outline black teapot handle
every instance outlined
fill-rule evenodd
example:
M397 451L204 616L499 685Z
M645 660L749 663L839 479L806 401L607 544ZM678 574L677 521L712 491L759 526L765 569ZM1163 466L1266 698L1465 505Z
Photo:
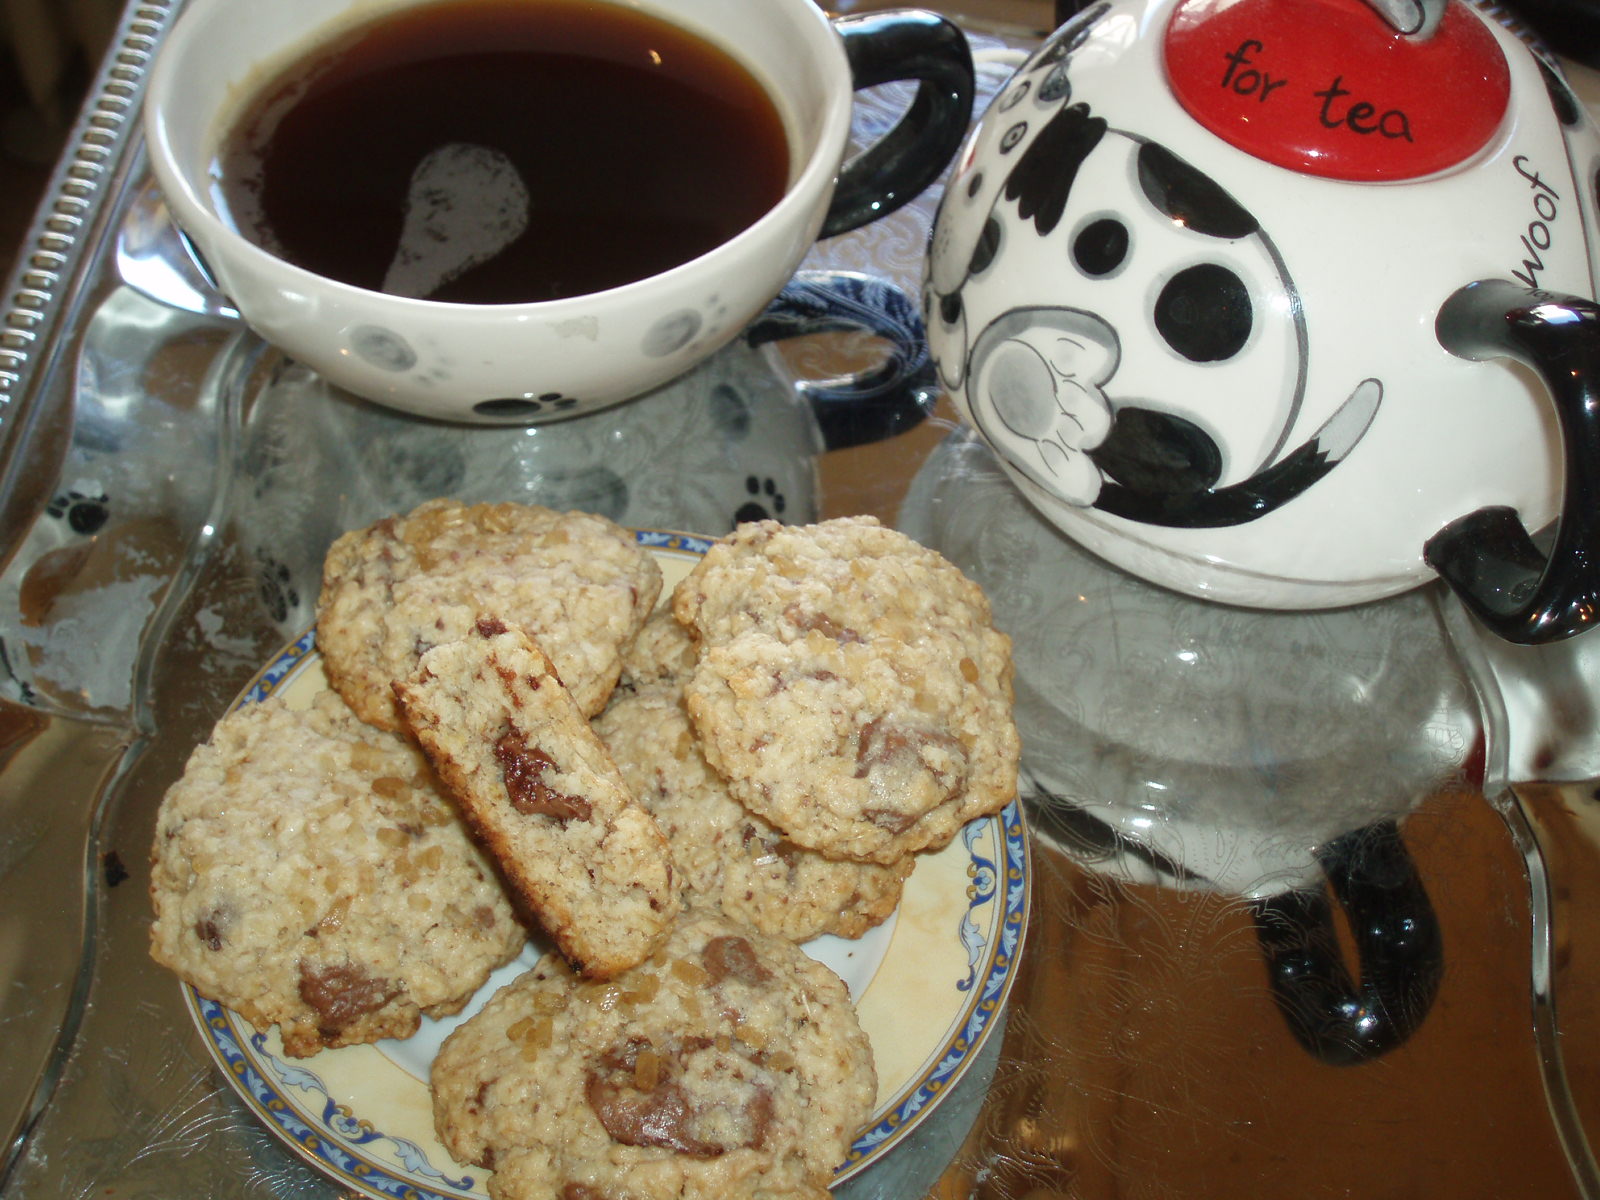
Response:
M875 442L912 428L930 414L940 395L918 304L902 289L888 280L854 272L810 270L799 272L743 334L752 347L811 334L858 331L884 340L888 351L882 363L857 373L797 382L796 390L812 409L827 449L833 450Z
M1540 375L1555 408L1562 439L1565 480L1563 501L1550 554L1541 553L1514 510L1503 506L1481 508L1450 523L1427 542L1423 556L1477 618L1496 635L1518 644L1539 644L1566 639L1600 623L1600 308L1594 301L1531 289L1500 280L1485 280L1458 289L1442 306L1436 322L1437 337L1447 351L1472 361L1505 356L1532 368Z
M1351 1065L1375 1058L1405 1041L1422 1022L1431 1007L1442 973L1442 941L1436 915L1394 821L1382 821L1338 837L1316 852L1328 882L1327 890L1298 890L1252 902L1255 923L1274 998L1297 1041L1316 1058L1331 1065ZM1342 908L1359 957L1359 983L1353 979L1340 950L1329 889Z

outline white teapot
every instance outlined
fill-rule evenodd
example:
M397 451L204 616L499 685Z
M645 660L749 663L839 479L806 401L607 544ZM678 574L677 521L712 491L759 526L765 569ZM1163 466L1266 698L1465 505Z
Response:
M1194 596L1258 608L1334 608L1395 594L1442 575L1501 636L1530 643L1573 634L1600 617L1600 438L1593 375L1600 362L1595 191L1600 135L1553 63L1463 0L1427 0L1413 8L1359 0L1107 0L1089 7L1047 39L999 92L957 159L934 225L923 295L929 340L944 387L1026 497L1073 540L1139 577ZM1554 548L1537 549L1529 534L1554 527Z

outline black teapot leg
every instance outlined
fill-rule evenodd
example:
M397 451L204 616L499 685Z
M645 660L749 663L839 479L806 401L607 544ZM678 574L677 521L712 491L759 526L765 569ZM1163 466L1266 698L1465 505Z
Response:
M1297 891L1254 901L1255 923L1275 999L1292 1032L1307 1052L1330 1065L1352 1065L1371 1060L1403 1043L1421 1024L1432 1005L1442 973L1442 947L1437 918L1394 821L1382 821L1339 837L1316 852L1328 881L1327 890ZM1342 908L1355 941L1359 964L1359 983L1353 979L1338 945L1334 908L1329 892Z

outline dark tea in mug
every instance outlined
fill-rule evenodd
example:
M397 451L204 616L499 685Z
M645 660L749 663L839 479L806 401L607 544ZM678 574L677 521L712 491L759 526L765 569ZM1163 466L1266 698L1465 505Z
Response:
M783 196L789 179L789 148L781 117L762 85L726 51L648 13L594 0L443 0L383 16L313 50L257 91L223 137L213 172L224 217L258 245L313 273L363 288L457 303L502 304L549 300L601 291L657 274L715 248L755 222Z

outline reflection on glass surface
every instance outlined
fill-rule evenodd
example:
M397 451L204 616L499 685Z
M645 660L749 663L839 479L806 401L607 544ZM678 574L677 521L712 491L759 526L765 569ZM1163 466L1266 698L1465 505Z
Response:
M1313 851L1332 839L1382 820L1398 820L1439 787L1460 783L1476 738L1476 715L1465 679L1448 651L1429 590L1419 590L1382 603L1305 614L1241 609L1195 601L1133 579L1079 549L1029 506L982 443L960 432L940 445L913 482L900 518L904 529L947 555L989 591L999 625L1015 639L1018 708L1027 780L1032 789L1092 816L1169 865L1168 876L1241 896L1267 896L1304 884L1319 874Z

